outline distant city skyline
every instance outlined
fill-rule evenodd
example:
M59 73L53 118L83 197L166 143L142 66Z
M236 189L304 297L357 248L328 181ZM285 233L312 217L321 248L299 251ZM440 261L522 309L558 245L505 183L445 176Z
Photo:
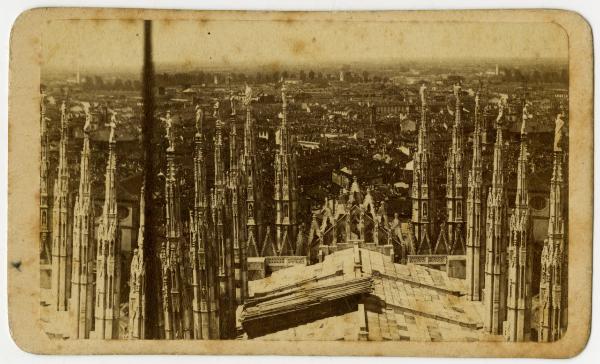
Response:
M322 21L308 21L288 23L277 21L247 22L242 30L237 20L212 20L208 22L180 20L167 22L154 21L153 40L154 61L158 71L174 68L184 71L207 69L250 68L260 67L275 70L291 67L322 67L357 63L374 64L381 63L390 64L414 61L437 62L464 60L492 60L566 61L568 54L568 39L563 30L555 24L493 23L422 23L398 22L398 32L391 32L389 27L378 27L377 22L364 22L360 21L326 24ZM42 43L42 58L45 71L54 72L74 71L89 72L136 72L141 69L143 25L141 21L116 21L61 20L49 22Z

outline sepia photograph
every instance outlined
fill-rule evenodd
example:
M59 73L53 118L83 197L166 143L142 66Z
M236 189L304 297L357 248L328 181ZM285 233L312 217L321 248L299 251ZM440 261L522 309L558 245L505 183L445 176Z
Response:
M575 150L571 133L587 133L593 122L572 117L571 40L565 28L533 12L519 22L508 12L498 13L498 21L444 20L422 14L420 22L397 13L258 13L188 12L196 16L100 16L48 16L40 27L37 90L28 92L38 105L39 125L28 121L33 136L30 148L39 187L32 208L39 219L39 230L31 241L37 307L30 318L51 342L150 341L318 342L511 343L559 344L566 333L587 338L589 327L572 325L570 285L585 282L582 289L591 290L591 277L572 278L570 265L588 260L571 257L570 240L571 163L593 158L589 151ZM591 251L591 229L577 215L575 229L586 238L575 241Z

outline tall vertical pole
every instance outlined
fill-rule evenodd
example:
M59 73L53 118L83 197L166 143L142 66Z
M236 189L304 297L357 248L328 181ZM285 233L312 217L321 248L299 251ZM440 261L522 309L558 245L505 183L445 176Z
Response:
M143 110L142 129L142 141L144 152L144 182L148 192L144 194L144 213L145 217L144 246L146 252L144 256L146 268L146 295L147 299L145 307L146 329L146 337L151 340L160 338L158 327L159 317L160 293L157 284L160 280L159 263L157 259L159 247L155 238L156 225L153 210L154 204L153 199L154 193L157 188L155 179L153 151L154 121L154 100L153 96L154 82L154 70L152 56L152 20L144 20L144 49L142 83Z

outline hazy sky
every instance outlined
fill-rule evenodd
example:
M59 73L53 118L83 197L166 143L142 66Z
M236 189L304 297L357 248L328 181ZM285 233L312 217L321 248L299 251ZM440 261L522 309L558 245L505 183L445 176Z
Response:
M568 38L559 26L548 23L525 23L381 22L348 21L344 22L305 21L289 23L269 20L257 21L212 20L207 22L180 20L154 22L153 34L154 59L157 64L181 64L189 67L202 66L253 65L306 64L381 60L469 58L568 58ZM78 61L82 70L131 70L141 67L142 53L143 25L141 21L99 20L62 20L50 22L44 34L42 50L44 65L52 69L76 68Z

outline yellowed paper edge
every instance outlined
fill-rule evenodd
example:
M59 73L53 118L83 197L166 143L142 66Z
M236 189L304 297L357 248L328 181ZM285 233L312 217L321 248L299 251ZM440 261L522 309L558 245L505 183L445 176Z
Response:
M344 12L335 13L317 12L218 12L118 9L93 9L41 8L28 11L20 15L13 27L10 44L9 124L8 247L8 282L9 320L12 337L20 348L28 352L44 354L176 354L333 355L496 357L538 357L561 358L571 357L582 351L589 339L591 316L593 189L593 55L590 26L580 14L558 10L519 10ZM106 341L59 341L49 339L42 331L39 322L39 277L37 243L39 236L39 89L41 54L40 44L42 24L51 19L118 19L126 21L134 19L207 20L215 19L242 20L274 20L292 23L308 19L328 21L370 21L393 22L397 21L498 22L550 22L558 25L567 33L569 41L569 118L570 122L569 181L569 281L569 329L559 342L546 344L483 342L474 343L402 342L310 342L202 341Z

